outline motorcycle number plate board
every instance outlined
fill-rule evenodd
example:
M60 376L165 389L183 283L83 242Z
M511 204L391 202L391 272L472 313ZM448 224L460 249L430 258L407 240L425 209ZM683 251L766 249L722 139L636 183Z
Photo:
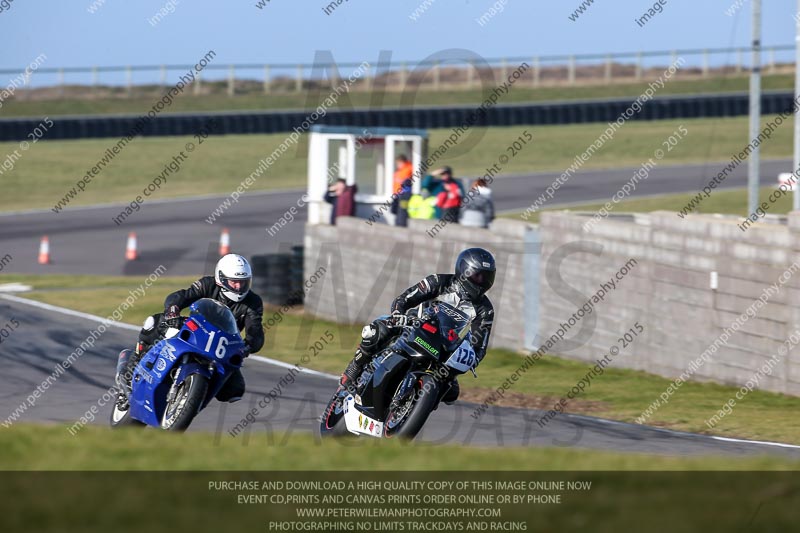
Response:
M444 364L460 372L465 373L474 367L476 362L476 354L471 344L466 339L453 354L448 359Z

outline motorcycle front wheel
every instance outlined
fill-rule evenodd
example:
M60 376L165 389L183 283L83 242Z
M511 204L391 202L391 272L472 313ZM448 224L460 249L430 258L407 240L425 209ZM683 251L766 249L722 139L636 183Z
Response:
M208 386L208 382L206 378L197 374L190 374L179 386L172 401L168 402L165 409L161 424L162 429L179 432L185 431L199 411L205 398Z
M344 420L344 411L343 406L344 396L338 389L323 412L320 422L320 436L342 436L351 434L346 427Z
M388 438L397 437L409 439L415 438L422 428L436 405L439 393L439 384L432 376L424 374L417 380L413 394L400 404L389 409L384 426L384 437Z
M110 416L110 425L112 429L118 429L124 427L138 427L143 426L145 424L133 418L130 413L130 405L124 410L120 408L120 404L125 403L120 396L124 393L120 392L116 400L115 400L112 412Z

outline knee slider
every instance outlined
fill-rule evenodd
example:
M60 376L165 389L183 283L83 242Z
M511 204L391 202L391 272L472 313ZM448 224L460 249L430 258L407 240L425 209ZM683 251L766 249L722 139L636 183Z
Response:
M142 329L147 331L151 331L155 326L155 320L153 316L148 316L144 321Z
M388 336L389 332L387 326L381 321L374 321L362 329L361 349L365 352L371 354L375 351Z

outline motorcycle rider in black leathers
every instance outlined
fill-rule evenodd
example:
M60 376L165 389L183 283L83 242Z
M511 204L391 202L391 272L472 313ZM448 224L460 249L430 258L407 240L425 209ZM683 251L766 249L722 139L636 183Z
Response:
M215 268L214 276L205 276L194 282L189 288L176 291L167 296L164 303L165 311L147 318L139 335L139 340L121 376L126 376L119 385L123 387L126 399L130 393L130 378L141 357L162 337L167 327L180 327L180 311L203 298L210 298L220 302L231 310L240 329L245 331L245 356L259 351L264 343L264 335L262 323L263 307L261 298L250 290L252 282L252 269L244 257L234 254L228 254L220 259ZM245 391L245 382L240 369L231 373L216 397L220 402L234 402L241 399Z
M428 276L399 295L392 304L391 309L392 317L373 321L362 329L362 337L353 359L348 365L341 378L340 384L351 391L355 389L357 380L364 368L387 344L398 332L398 328L395 324L397 315L404 315L407 310L427 301L452 293L461 299L471 302L476 312L476 316L471 325L472 344L477 358L476 366L485 357L494 317L494 308L485 293L490 289L494 282L496 271L495 260L491 253L481 248L470 248L461 252L456 260L455 274L434 274ZM458 383L455 379L452 386L442 399L446 403L451 404L457 400L460 390Z

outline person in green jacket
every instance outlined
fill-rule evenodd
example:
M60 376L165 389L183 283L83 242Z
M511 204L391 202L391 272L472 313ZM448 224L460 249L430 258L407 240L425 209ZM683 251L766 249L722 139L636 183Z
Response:
M436 210L436 197L431 195L431 194L428 190L423 188L420 194L413 194L409 200L408 211L410 218L427 220L435 218Z

